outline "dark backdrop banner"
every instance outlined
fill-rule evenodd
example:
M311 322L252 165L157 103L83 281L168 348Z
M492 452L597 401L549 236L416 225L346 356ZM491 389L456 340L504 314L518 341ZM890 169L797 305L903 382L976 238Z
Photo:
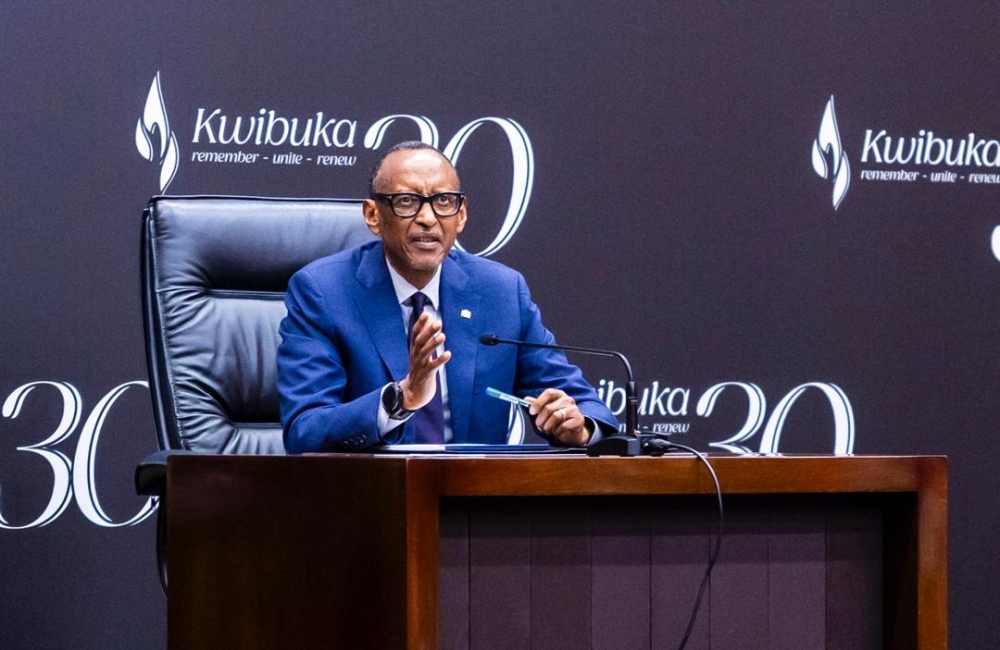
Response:
M165 606L153 567L154 504L132 493L132 467L155 446L143 353L138 278L139 212L158 193L359 197L376 156L395 141L418 138L437 145L455 162L470 198L470 221L459 245L522 270L561 343L619 349L632 359L642 392L641 423L704 450L947 454L951 461L951 642L958 648L999 647L1000 630L989 624L1000 571L981 560L1000 544L996 499L1000 478L991 461L1000 420L998 393L1000 290L1000 84L996 83L1000 10L989 0L905 6L866 2L637 1L614 7L600 2L317 2L290 0L282 3L0 2L0 403L0 648L151 648L165 639ZM578 361L615 411L623 409L622 375L615 363L582 358Z

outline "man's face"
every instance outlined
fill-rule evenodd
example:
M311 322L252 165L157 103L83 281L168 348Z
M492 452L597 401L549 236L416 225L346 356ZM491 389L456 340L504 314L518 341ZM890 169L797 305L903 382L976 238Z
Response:
M370 230L381 237L388 261L396 271L415 287L422 288L431 278L450 250L457 236L464 228L467 217L465 203L455 216L437 218L429 203L424 203L416 216L404 219L396 216L387 202L366 198L363 208L365 219ZM408 192L427 196L438 193L459 191L459 180L454 168L441 154L429 149L396 151L385 158L375 180L375 188L378 193L390 194Z

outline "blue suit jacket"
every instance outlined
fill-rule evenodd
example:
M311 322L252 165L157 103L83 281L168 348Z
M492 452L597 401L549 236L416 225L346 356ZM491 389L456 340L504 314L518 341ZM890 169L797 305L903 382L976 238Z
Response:
M376 421L382 388L390 381L403 379L409 370L407 336L380 240L315 261L291 277L286 298L287 314L280 327L282 340L278 352L278 383L286 449L291 453L360 449L381 443ZM453 250L443 262L440 285L440 306L448 350L453 354L446 367L454 443L505 443L510 405L484 394L488 386L521 396L535 396L547 387L558 387L574 397L583 413L597 421L606 432L617 430L617 421L574 365L568 363L563 353L508 345L486 347L477 342L482 333L492 333L502 338L552 343L555 338L544 327L521 274L495 262ZM392 442L413 442L412 424L408 421L401 435L393 431Z

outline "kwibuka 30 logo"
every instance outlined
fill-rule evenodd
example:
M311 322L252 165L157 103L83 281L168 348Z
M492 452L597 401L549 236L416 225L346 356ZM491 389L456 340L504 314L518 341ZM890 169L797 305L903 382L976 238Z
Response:
M833 184L832 195L832 205L836 211L846 194L850 184L850 166L846 154L843 150L834 108L834 98L832 95L827 103L821 122L817 138L813 141L812 156L812 163L816 174L825 179L832 179Z
M142 117L136 122L135 141L138 152L149 162L155 162L160 166L159 187L161 192L165 191L176 174L179 162L179 151L176 136L171 132L162 96L159 70L152 81L147 97ZM158 150L154 149L152 139L155 134L158 140Z
M971 131L961 138L939 133L929 128L920 128L914 136L895 135L883 128L865 129L864 142L859 153L858 181L866 182L907 184L1000 186L1000 138L980 136ZM818 134L812 145L812 165L818 176L833 181L832 204L836 211L850 187L851 168L841 140L834 105L834 98L831 94L824 111ZM1000 225L993 228L990 238L990 249L995 259L1000 262Z
M457 167L472 135L485 125L502 130L508 141L512 165L510 200L497 234L487 246L474 254L490 257L510 241L524 219L532 192L535 164L531 140L523 127L510 117L479 117L461 127L450 139L442 140L434 121L425 115L394 114L376 119L366 130L360 120L350 117L335 117L323 110L301 115L289 115L265 106L248 113L230 114L221 107L197 107L187 160L193 164L256 165L276 166L284 169L305 168L333 169L354 167L360 160L353 152L358 146L374 151L380 147L387 132L394 123L402 123L407 130L417 127L421 141L437 148ZM136 125L135 138L137 151L148 161L160 166L160 192L165 191L177 173L180 157L176 134L170 128L163 99L159 71L150 86L142 116ZM364 135L360 144L355 138L363 130ZM187 124L178 129L184 138ZM396 134L407 139L413 138L408 134Z

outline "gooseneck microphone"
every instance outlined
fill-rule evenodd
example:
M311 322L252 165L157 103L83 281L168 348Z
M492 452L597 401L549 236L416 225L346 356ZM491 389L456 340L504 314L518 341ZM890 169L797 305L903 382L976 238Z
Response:
M606 437L587 447L587 455L596 456L603 455L636 456L642 454L642 446L638 430L638 400L634 375L628 359L621 353L616 351L554 344L549 344L499 338L494 334L483 334L478 338L481 344L492 347L501 344L506 344L524 347L576 352L617 358L623 363L627 374L625 416L625 434Z

